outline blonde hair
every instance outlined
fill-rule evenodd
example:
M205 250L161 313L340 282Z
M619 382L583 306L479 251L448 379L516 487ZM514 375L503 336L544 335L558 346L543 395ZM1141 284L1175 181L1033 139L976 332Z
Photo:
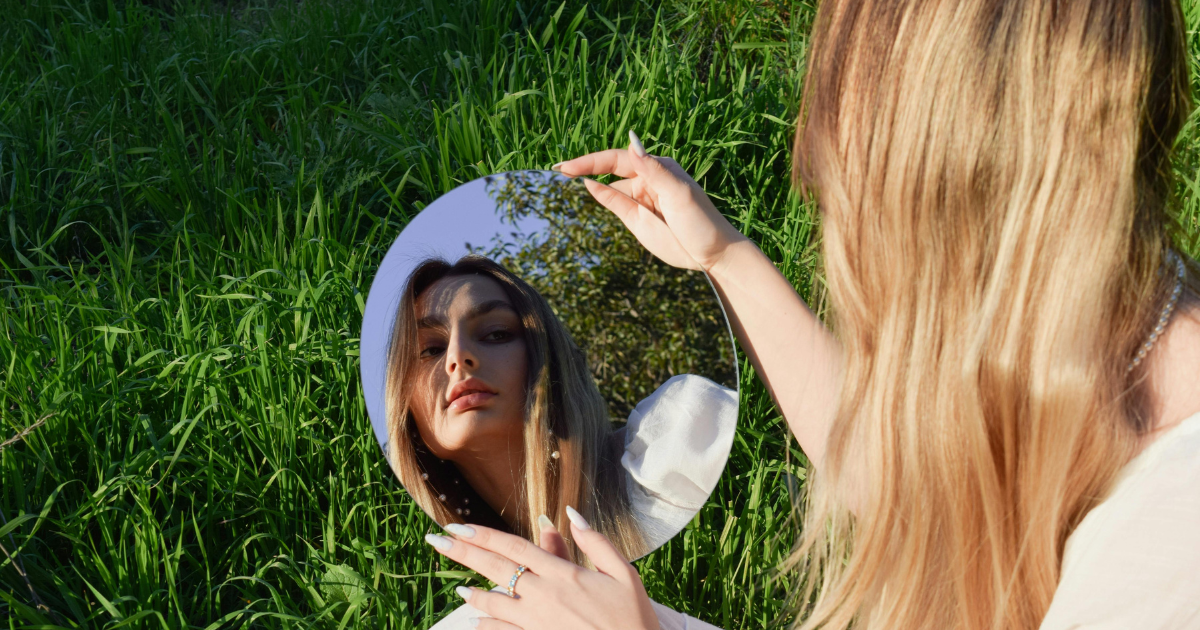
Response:
M528 361L523 441L525 450L519 477L524 481L517 496L520 516L514 533L538 542L541 529L530 525L545 513L567 540L572 561L583 563L585 558L571 539L565 508L568 504L582 513L594 529L604 533L629 560L646 553L644 540L633 516L625 478L619 463L621 453L604 401L588 369L585 357L541 295L523 280L484 256L468 255L452 264L440 259L423 260L412 272L399 301L388 352L385 394L389 435L388 458L393 470L415 501L440 524L473 522L506 529L503 522L481 522L480 518L489 511L453 466L432 456L420 441L411 411L409 391L414 387L418 354L416 301L434 282L447 277L474 275L490 278L501 286L521 320ZM475 514L468 516L449 506L458 504L448 495L458 491L475 498Z
M843 385L823 464L810 481L801 540L792 561L805 582L797 595L799 628L1030 629L1038 627L1056 590L1065 541L1086 513L1102 499L1150 423L1144 365L1127 374L1125 368L1149 334L1176 278L1163 267L1168 236L1172 144L1191 108L1181 12L1174 1L926 0L827 0L817 12L794 152L794 175L804 191L819 193L825 268L835 331L845 351ZM1192 260L1181 307L1198 301L1197 264Z

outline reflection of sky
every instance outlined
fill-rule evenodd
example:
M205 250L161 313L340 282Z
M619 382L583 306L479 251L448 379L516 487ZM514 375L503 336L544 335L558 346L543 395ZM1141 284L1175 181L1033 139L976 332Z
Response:
M368 294L362 326L360 356L362 384L368 413L381 444L386 442L386 423L383 396L387 347L401 291L409 275L419 262L431 256L439 256L453 262L473 249L487 251L496 246L515 241L512 233L535 234L542 231L548 224L545 220L531 216L519 220L515 225L501 220L496 211L496 203L485 193L485 180L481 178L462 185L441 196L422 211L408 224L389 249L377 272Z

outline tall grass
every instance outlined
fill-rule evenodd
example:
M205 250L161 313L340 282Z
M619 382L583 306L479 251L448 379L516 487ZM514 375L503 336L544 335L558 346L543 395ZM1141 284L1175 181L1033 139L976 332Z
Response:
M366 0L179 4L159 8L127 0L4 2L0 28L0 322L0 442L24 434L0 448L0 618L9 627L206 628L235 627L426 628L459 603L452 587L480 579L430 552L421 537L435 528L389 473L366 417L358 379L359 324L369 281L388 246L410 218L441 193L485 173L546 166L591 150L624 145L627 128L636 128L651 152L672 156L698 178L736 225L757 240L810 302L819 303L814 213L788 192L789 143L812 4L806 1L688 0L677 3ZM772 572L792 543L791 502L807 464L750 367L743 361L741 424L727 470L707 506L676 540L637 563L652 598L730 630L787 621L781 598L791 582ZM1194 124L1183 138L1181 234L1194 255L1200 243ZM1200 9L1187 2L1193 51Z
M787 196L785 143L796 84L796 39L788 25L807 16L809 8L701 5L668 8L498 3L358 2L177 6L167 12L135 3L40 3L10 6L0 33L0 183L4 227L3 429L13 434L47 414L46 422L3 452L1 608L12 626L203 627L235 626L426 627L458 602L451 587L478 579L432 554L420 538L435 527L408 498L387 469L365 416L357 378L358 330L366 289L383 253L409 218L442 192L485 173L546 165L590 150L624 144L625 130L635 126L656 152L674 155L723 199L742 227L758 235L805 287L811 222ZM802 478L801 455L788 465L782 424L756 380L746 376L742 426L728 472L708 506L676 541L638 563L653 598L727 627L757 627L777 618L779 587L768 572L789 545L787 478Z

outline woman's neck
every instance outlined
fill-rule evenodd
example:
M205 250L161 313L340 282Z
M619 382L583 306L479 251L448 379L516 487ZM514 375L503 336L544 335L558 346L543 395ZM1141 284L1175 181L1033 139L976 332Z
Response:
M1196 374L1200 373L1200 307L1184 308L1182 303L1151 354L1148 367L1151 392L1151 416L1153 420L1152 430L1143 436L1139 451L1184 420L1200 411L1200 388L1196 388Z
M517 530L522 517L520 513L519 487L522 474L523 442L518 436L486 445L483 449L466 452L455 458L454 463L467 482L475 491L513 530Z

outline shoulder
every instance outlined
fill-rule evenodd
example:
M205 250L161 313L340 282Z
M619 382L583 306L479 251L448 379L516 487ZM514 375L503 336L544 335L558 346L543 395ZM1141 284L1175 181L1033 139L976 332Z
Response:
M624 431L624 450L620 464L629 477L631 501L635 514L651 548L670 538L682 528L706 502L724 468L735 433L738 407L738 393L701 376L688 374L673 377L637 405L630 415Z
M694 434L698 431L716 430L736 422L738 395L736 391L722 386L702 376L691 374L683 374L671 377L646 398L639 402L629 416L626 427L626 447L639 440L644 442L660 434L678 432Z
M1067 541L1060 582L1041 628L1047 630L1074 628L1100 629L1137 627L1151 630L1200 627L1200 438L1200 413L1174 427L1124 468L1110 496L1086 516Z
M622 463L638 481L643 481L650 477L675 472L690 476L708 471L714 459L719 459L722 466L728 454L736 424L738 400L736 392L698 375L685 374L671 377L653 393L638 403L630 415L624 430L624 452ZM705 487L705 497L711 488Z

